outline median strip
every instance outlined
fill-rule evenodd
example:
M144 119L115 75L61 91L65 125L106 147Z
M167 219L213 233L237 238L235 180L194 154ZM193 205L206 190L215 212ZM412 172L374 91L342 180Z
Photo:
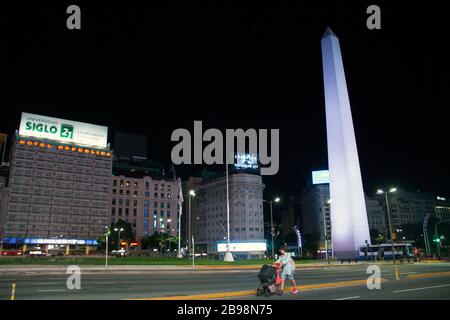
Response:
M238 297L256 295L256 289L254 290L250 290L229 292L209 293L205 294L187 295L168 296L145 298L136 298L130 300L197 300L216 299ZM367 279L362 279L360 280L342 281L338 282L304 285L297 287L299 291L305 290L309 290L331 288L350 286L359 285L367 285ZM292 288L286 287L284 291L288 291ZM382 278L380 279L383 283L387 279Z

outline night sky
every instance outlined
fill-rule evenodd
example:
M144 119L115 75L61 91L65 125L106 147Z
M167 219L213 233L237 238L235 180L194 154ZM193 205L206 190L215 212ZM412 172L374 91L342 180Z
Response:
M193 120L203 120L203 128L256 128L280 128L280 169L278 175L264 178L266 185L265 196L298 194L310 178L311 170L327 168L326 137L320 39L326 27L330 26L340 39L346 74L365 191L370 194L379 186L396 186L411 190L429 191L450 196L448 111L449 103L442 100L450 85L447 75L448 57L448 29L445 25L445 11L439 4L415 6L409 2L349 1L326 2L302 1L295 6L285 4L272 7L207 7L200 8L178 7L145 7L138 2L122 1L118 4L103 2L73 1L51 6L41 3L11 8L7 13L7 37L6 98L1 111L0 132L12 133L18 126L20 113L24 111L109 126L111 132L115 130L148 135L150 158L170 165L171 133L175 128L186 128L193 133ZM66 9L69 4L79 4L82 11L82 30L66 29ZM382 30L368 30L366 26L366 9L371 3L381 6ZM201 167L178 168L185 176Z

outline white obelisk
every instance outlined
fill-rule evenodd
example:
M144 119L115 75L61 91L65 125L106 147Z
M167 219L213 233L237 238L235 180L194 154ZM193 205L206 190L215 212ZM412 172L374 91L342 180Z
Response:
M330 208L332 236L332 245L334 257L340 259L353 259L358 257L359 247L364 245L366 240L370 245L370 238L364 194L353 124L339 40L329 27L321 39L325 99L329 170L330 174Z

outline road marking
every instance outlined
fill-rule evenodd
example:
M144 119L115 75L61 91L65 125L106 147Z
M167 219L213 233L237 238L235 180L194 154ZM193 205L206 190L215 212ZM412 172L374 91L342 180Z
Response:
M64 289L47 289L43 290L37 290L37 292L62 292L66 290Z
M407 276L408 279L413 279L426 278L433 277L446 276L450 276L450 271L445 271L447 272L441 272L425 273L410 275Z
M353 297L348 297L333 299L334 300L344 300L357 299L361 297L359 296L351 296Z
M436 286L424 287L409 289L393 291L393 293L400 293L404 292L415 291L431 289L446 287L450 286L450 284L445 284L447 285L440 285Z
M224 292L206 294L188 295L168 296L145 298L135 298L131 300L196 300L217 299L233 297L244 296L250 296L256 294L256 290L248 290L244 291ZM307 290L311 290L320 289L341 287L359 285L366 285L368 280L364 279L365 280L354 280L338 282L305 285L297 286L298 291ZM284 291L288 292L292 288L288 287L285 287ZM387 279L382 278L380 279L383 283Z

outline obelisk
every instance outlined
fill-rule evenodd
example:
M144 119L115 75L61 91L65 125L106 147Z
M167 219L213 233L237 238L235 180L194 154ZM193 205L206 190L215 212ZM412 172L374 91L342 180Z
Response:
M339 40L330 28L327 28L321 41L325 99L329 171L330 177L330 207L333 257L340 259L353 259L358 257L359 247L364 246L366 240L370 245L370 238L365 201L356 142L348 93Z

